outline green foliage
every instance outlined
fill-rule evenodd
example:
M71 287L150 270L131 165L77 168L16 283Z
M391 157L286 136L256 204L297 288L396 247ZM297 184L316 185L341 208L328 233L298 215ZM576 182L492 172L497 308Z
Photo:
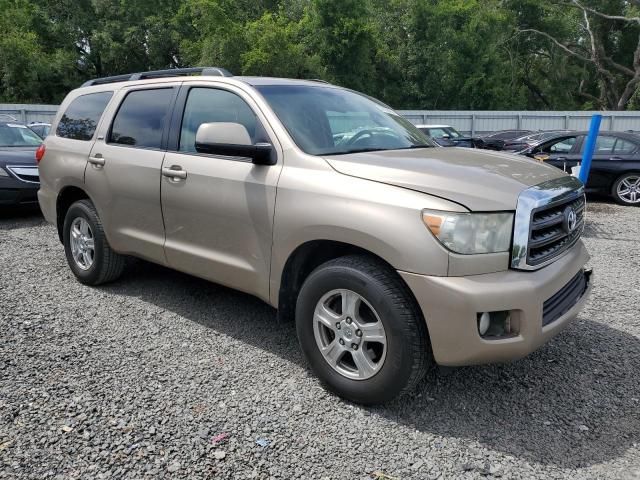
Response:
M543 31L580 54L589 55L588 33L581 10L553 0L64 0L37 2L22 0L0 0L0 102L59 102L67 92L88 78L143 70L198 65L220 65L237 74L323 79L376 96L397 108L456 109L551 109L614 108L628 82L623 71L615 71L609 78L591 64L566 53L551 40L530 30ZM640 31L638 24L609 20L591 14L592 31L609 59L631 69ZM640 13L634 3L622 0L583 0L584 4L606 14L634 16ZM640 104L640 92L622 101L632 109Z

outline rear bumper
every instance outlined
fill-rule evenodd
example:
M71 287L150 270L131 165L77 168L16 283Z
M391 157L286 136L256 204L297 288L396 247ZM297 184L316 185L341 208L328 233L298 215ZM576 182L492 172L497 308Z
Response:
M591 290L590 280L581 296L558 318L543 327L543 303L564 288L584 267L590 256L580 240L567 254L552 264L535 272L527 272L511 270L496 273L463 277L433 277L399 272L413 292L423 312L428 328L436 363L447 366L457 366L508 361L523 357L535 350L566 327L577 315L586 302ZM515 323L519 324L518 334L510 337L489 340L481 337L478 331L478 313L501 311L510 311Z
M56 198L55 193L51 191L41 187L37 194L38 201L40 206L40 208L46 221L54 225L58 224L57 223L56 210Z

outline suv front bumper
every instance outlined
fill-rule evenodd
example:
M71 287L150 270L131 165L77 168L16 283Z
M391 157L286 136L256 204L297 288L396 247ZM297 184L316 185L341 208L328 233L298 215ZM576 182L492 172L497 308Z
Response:
M438 277L399 272L414 294L423 312L428 328L434 356L437 363L446 366L458 366L507 361L521 358L532 352L566 327L577 315L584 305L591 291L591 282L587 276L588 283L584 292L568 310L553 322L543 327L543 304L569 283L583 268L590 257L580 240L562 258L535 272L510 270L502 272L462 277ZM481 337L478 330L478 313L493 311L511 311L512 316L517 318L519 329L517 334L505 338L487 339Z

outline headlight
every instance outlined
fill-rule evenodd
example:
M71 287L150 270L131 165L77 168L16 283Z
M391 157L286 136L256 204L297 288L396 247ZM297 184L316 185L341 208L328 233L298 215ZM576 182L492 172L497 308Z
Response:
M460 213L431 210L424 210L422 216L424 223L433 234L445 247L454 252L464 254L476 254L502 252L508 251L510 246L513 222L513 213Z

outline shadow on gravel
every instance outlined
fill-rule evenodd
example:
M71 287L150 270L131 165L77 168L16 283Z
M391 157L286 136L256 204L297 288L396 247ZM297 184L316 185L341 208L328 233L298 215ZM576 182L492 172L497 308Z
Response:
M492 449L532 461L562 467L582 467L618 458L640 438L640 339L594 321L580 320L543 348L523 360L508 364L455 369L446 374L438 372L426 379L416 392L386 406L369 408L370 412L422 431L441 436L473 439ZM273 309L254 297L152 264L135 261L119 282L101 288L119 295L132 296L253 346L270 352L306 368L297 344L294 325L278 323Z
M636 337L594 321L580 319L548 344L525 359L508 364L462 368L425 380L412 399L397 402L382 408L372 409L377 413L419 430L447 437L462 437L475 440L489 448L532 461L567 468L583 467L616 459L640 440L640 340Z
M275 309L253 296L151 263L140 260L132 259L123 275L117 282L99 288L119 295L135 297L168 311L200 324L215 331L232 337L302 366L305 362L298 348L295 327L292 323L278 323Z
M6 207L0 207L0 230L11 230L21 228L37 226L46 223L38 206L32 206L30 207L14 207L10 208Z

